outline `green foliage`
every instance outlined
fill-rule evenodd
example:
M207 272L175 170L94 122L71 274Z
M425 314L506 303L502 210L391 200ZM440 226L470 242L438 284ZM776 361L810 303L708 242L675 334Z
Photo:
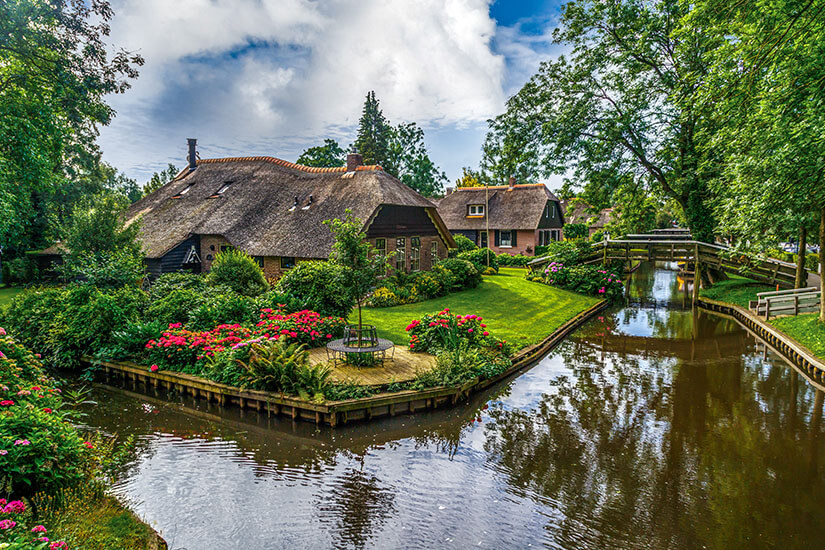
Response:
M172 181L177 175L179 171L173 164L169 163L166 169L159 172L155 172L147 183L143 186L143 194L144 196L156 191L166 184Z
M726 280L720 281L714 284L709 288L700 289L700 296L713 300L735 304L741 307L748 308L750 300L757 300L757 293L776 290L775 287L737 276L733 276Z
M242 370L241 387L250 387L256 389L280 392L323 401L324 392L329 385L330 367L324 364L310 365L308 351L303 344L285 344L277 340L271 339L253 343L249 347L249 355L247 360L235 360Z
M800 343L811 351L820 359L825 359L825 323L820 321L817 314L803 314L795 316L789 316L772 319L770 323L789 336Z
M165 297L175 290L182 289L190 290L201 293L206 291L207 286L207 282L204 276L187 272L173 272L162 274L150 284L149 295L153 302L157 301Z
M549 260L555 262L570 266L579 264L585 256L591 252L591 246L589 242L584 240L578 240L574 241L555 241L546 246L542 255L547 256Z
M448 258L439 262L438 265L450 272L453 276L452 291L468 289L477 287L481 283L482 277L478 269L470 262L466 260L458 258Z
M265 309L280 310L287 314L302 309L301 300L290 293L286 293L276 289L271 289L258 297L256 301L256 308L260 310Z
M648 190L632 186L620 186L614 194L616 205L613 218L606 228L613 239L623 235L645 233L656 227L656 214L661 211L662 207L651 195Z
M590 239L593 243L600 242L604 240L604 231L602 230L597 230L591 235Z
M567 239L586 239L588 236L588 225L581 223L569 223L564 225L563 229L564 237Z
M468 252L474 250L478 248L476 244L469 238L462 234L457 234L453 236L457 246L455 250L459 253Z
M98 358L106 360L120 360L138 357L144 350L146 343L150 340L159 338L163 331L167 329L168 323L155 319L149 321L135 320L126 322L121 328L112 332L111 344L105 347L95 351L94 355Z
M188 316L188 325L194 330L204 330L222 324L246 323L253 320L258 312L255 299L232 292L210 292L208 296L196 307L191 310Z
M238 294L254 297L259 295L266 291L269 287L261 267L245 252L233 248L217 254L207 275L207 282L212 285L226 285Z
M345 165L346 161L346 154L336 141L332 139L324 139L324 145L308 148L300 155L296 162L297 164L314 167L339 167Z
M125 227L119 215L126 204L125 199L114 195L98 195L79 203L73 211L72 221L69 227L65 244L68 250L62 270L69 279L78 278L98 287L117 287L136 283L143 275L143 257L140 244L138 240L139 224L135 223Z
M293 296L301 302L301 308L316 311L324 315L333 315L346 317L353 308L355 301L348 279L350 275L350 269L332 262L324 261L301 261L284 275L279 281L276 287L276 291Z
M2 262L2 279L5 284L14 285L30 283L37 279L39 275L36 262L31 257L22 257L7 259L4 258Z
M505 253L502 253L497 256L497 261L499 266L508 267L526 267L529 262L535 259L535 257L518 254L519 255L513 255Z
M484 185L480 180L478 172L477 172L469 167L462 167L462 176L456 180L456 186L460 188L463 187L480 187Z
M599 266L591 265L576 265L568 266L552 261L544 270L541 282L583 294L595 296L612 301L617 301L624 297L624 286L617 275Z
M158 299L154 299L148 308L147 315L149 319L156 320L166 325L170 323L184 323L188 322L190 313L198 308L206 302L206 296L204 291L186 288L179 288L169 292Z
M353 383L341 383L337 384L332 384L328 385L325 391L325 398L331 401L337 401L362 398L372 396L378 392L377 388L370 386L365 386Z
M472 263L481 274L489 267L498 272L499 265L496 253L488 248L479 248L458 254L457 258L466 260Z

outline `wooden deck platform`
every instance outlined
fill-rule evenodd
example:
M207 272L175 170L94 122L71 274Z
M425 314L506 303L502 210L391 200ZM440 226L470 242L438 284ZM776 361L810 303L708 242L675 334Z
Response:
M394 350L394 357L374 366L364 367L359 367L338 362L333 368L331 377L336 383L349 382L361 385L386 385L396 382L407 382L413 380L420 373L432 369L436 364L435 356L424 353L412 353L405 347L395 345ZM310 351L310 363L315 364L327 362L326 348L315 348Z

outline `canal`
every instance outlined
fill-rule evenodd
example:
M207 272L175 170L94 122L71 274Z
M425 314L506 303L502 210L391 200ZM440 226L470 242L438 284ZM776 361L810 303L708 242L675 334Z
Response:
M334 430L196 402L189 397L172 400L96 385L86 411L89 425L138 439L136 458L124 471L115 490L164 536L172 548L527 548L657 548L822 547L825 534L822 415L823 393L779 357L767 352L734 321L687 308L676 271L643 265L630 279L628 305L608 311L581 328L530 370L477 396L464 406Z

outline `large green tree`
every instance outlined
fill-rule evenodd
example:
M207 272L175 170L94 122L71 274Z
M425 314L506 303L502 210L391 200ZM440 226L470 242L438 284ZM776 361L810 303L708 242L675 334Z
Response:
M301 165L315 167L340 167L346 163L346 152L339 146L338 142L332 139L325 139L323 145L308 148L300 155L296 162Z
M637 0L574 0L563 7L561 21L553 36L556 44L571 50L570 55L542 63L537 74L508 102L506 112L491 122L489 140L502 150L504 169L517 176L535 169L547 174L573 170L577 178L585 182L606 169L631 176L638 184L659 190L679 203L696 238L712 242L714 225L710 177L717 168L713 151L700 148L696 137L710 133L713 120L694 97L705 70L704 54L719 46L721 39L694 27L684 27L678 36L673 31L687 12L689 4L676 0L647 1Z
M99 152L95 143L99 126L109 123L115 112L104 102L106 94L124 92L129 86L128 80L137 76L136 67L143 63L141 56L121 50L110 53L110 46L105 43L113 13L108 1L46 0L7 0L0 3L0 167L0 205L4 214L0 223L0 245L13 253L48 243L65 221L75 201L90 191L86 186L101 187L103 182L97 176Z

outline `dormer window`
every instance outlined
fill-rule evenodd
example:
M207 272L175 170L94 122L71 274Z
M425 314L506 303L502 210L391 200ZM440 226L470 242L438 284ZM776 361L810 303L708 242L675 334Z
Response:
M218 190L216 194L221 195L225 193L231 185L231 182L225 182Z
M554 203L548 202L545 206L544 213L544 217L547 218L555 218L555 208L553 204Z
M483 217L485 214L485 206L482 204L476 204L474 205L469 205L468 210L467 217Z
M178 199L180 198L189 191L192 187L191 183L177 194L170 198L174 199Z

